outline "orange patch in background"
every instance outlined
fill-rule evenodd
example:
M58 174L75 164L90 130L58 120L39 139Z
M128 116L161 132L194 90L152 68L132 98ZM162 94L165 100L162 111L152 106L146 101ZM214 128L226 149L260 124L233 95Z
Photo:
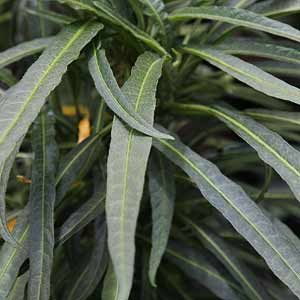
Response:
M76 107L73 105L65 105L63 106L62 107L62 111L63 115L71 117L75 116L77 114ZM89 111L87 107L82 105L79 105L79 110L80 114L85 115L89 115Z
M31 180L26 177L21 175L17 175L16 177L18 182L22 183L23 184L31 184L32 182Z
M10 232L13 232L14 228L16 224L16 220L17 222L16 218L11 219L8 223L8 228Z
M79 129L78 136L78 143L80 143L90 136L91 134L91 126L90 121L88 117L87 117L83 119L79 122L78 131Z

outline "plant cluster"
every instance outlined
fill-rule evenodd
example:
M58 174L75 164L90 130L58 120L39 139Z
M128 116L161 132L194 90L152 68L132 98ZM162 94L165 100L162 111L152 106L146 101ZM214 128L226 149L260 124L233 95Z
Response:
M81 300L176 299L271 300L300 298L300 244L297 220L300 216L300 135L299 90L300 61L299 0L0 0L0 236L0 300Z

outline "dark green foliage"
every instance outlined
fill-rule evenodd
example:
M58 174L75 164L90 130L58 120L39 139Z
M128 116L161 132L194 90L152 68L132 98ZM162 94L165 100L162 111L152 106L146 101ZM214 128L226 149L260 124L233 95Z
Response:
M0 300L61 300L196 299L253 300L300 299L300 241L299 237L300 199L300 84L300 44L300 0L35 0L0 0L0 237Z

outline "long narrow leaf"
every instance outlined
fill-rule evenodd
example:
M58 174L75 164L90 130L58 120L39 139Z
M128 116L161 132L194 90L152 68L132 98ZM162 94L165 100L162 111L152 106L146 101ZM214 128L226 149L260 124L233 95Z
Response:
M125 95L120 89L115 79L109 64L106 58L104 50L98 51L94 45L92 57L89 62L89 68L91 75L93 78L97 89L100 94L106 102L107 105L113 110L116 115L133 128L143 133L148 135L153 136L164 138L170 138L170 136L164 134L154 129L152 125L150 124L135 111L134 106L129 100L130 95Z
M32 183L30 193L30 205L31 209L30 226L30 273L28 293L30 299L35 300L49 299L50 295L50 281L53 257L54 239L54 221L55 185L55 179L56 167L58 156L58 150L54 139L55 135L53 116L48 115L47 111L42 111L39 116L33 130L33 148L35 157L32 172Z
M115 117L112 130L110 147L107 166L107 185L106 212L108 228L108 241L111 258L113 263L119 286L118 300L127 300L131 289L134 269L135 243L135 231L141 198L143 191L144 181L148 158L152 143L152 138L140 134L133 129L129 129L124 123ZM139 114L152 125L154 116L156 87L161 73L163 59L151 53L147 52L139 57L130 77L123 87L122 90L135 108L135 112Z
M183 217L184 222L186 223L195 231L196 235L211 252L217 256L222 263L226 266L228 270L232 275L243 287L245 291L251 299L269 299L269 297L264 290L264 289L259 283L255 276L247 266L242 263L234 254L233 248L232 250L227 243L217 236L207 228L198 225L189 219L185 217Z
M95 288L102 278L106 268L108 258L105 240L106 240L106 224L103 224L100 228L98 222L96 222L97 226L96 230L95 245L90 258L88 262L81 271L76 274L76 280L72 284L71 289L66 291L64 299L69 300L84 300L88 298L93 292Z
M35 54L40 52L50 45L50 44L53 40L53 38L49 37L51 38L43 38L37 39L27 42L22 43L12 48L10 48L0 53L0 68L2 68L25 57Z
M224 216L233 226L256 250L265 260L271 269L291 290L295 295L300 296L300 264L298 260L298 252L289 242L286 237L281 234L268 218L261 210L247 195L240 187L222 174L215 165L201 157L179 141L172 142L161 140L155 140L154 145L176 164L184 170L192 179L201 191L204 197L217 209L221 212Z
M175 10L169 17L170 21L175 21L195 19L203 18L212 20L221 21L236 25L241 26L252 29L259 30L279 36L287 38L296 41L300 42L300 31L287 24L276 21L252 12L251 11L235 8L222 7L214 6L204 6L200 7L191 7Z
M28 257L29 224L28 221L27 212L24 210L24 214L17 219L17 223L14 230L13 235L14 240L18 243L18 247L14 246L7 242L2 246L0 253L0 295L2 299L5 299L8 295L18 275L21 266Z
M173 217L175 194L175 185L172 166L161 154L154 152L149 165L149 187L152 210L152 247L149 265L149 275L150 281L153 286L156 286L155 281L156 274L167 245Z
M10 292L7 300L24 300L25 294L25 289L28 282L29 276L29 271L27 271L27 272L18 277L11 291Z
M55 87L59 83L69 64L78 57L80 51L97 33L102 28L101 24L95 23L90 21L85 23L77 23L69 26L56 38L52 44L28 70L20 82L12 88L8 90L1 100L0 119L0 166L4 164L11 154L16 144L22 140L30 125L37 115L45 101L46 98ZM1 171L0 177L3 176ZM6 221L2 219L2 223Z
M217 45L217 49L223 50L226 54L241 55L262 57L266 58L280 61L284 61L290 63L300 64L300 53L299 49L296 49L265 40L256 40L244 38L237 38L233 39L227 39L222 43Z
M255 89L264 93L270 96L300 104L300 89L290 85L283 81L265 72L253 65L233 56L226 54L221 51L217 50L204 48L202 50L201 48L185 47L183 50L187 52L200 57L206 60L213 65L219 68L225 72Z
M167 249L167 255L168 259L178 266L186 275L196 280L202 285L208 288L210 291L221 299L227 300L232 299L240 299L235 292L235 290L239 290L239 286L238 286L231 280L219 272L210 262L204 254L203 251L196 250L184 244L175 242L171 242Z
M115 275L113 266L112 262L110 262L108 268L104 281L103 286L101 299L104 300L116 300L118 295L118 283Z

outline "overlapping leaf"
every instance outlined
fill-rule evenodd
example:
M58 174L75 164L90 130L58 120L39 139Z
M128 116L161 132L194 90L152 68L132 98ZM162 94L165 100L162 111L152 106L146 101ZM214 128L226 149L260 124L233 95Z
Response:
M233 56L226 54L221 51L209 48L204 48L184 47L183 50L187 52L200 57L206 60L213 65L255 89L264 93L270 96L300 104L300 90L273 76L267 73L253 65Z
M287 24L276 21L250 11L237 8L232 8L217 6L204 6L200 7L191 7L175 10L169 17L170 20L175 22L175 21L195 19L203 18L213 20L220 21L257 30L259 30L279 36L287 38L296 41L300 42L300 31Z
M12 48L10 48L0 53L0 68L2 68L27 56L35 54L40 52L50 45L51 41L53 41L53 38L49 37L51 38L43 38L37 39L27 42L22 43Z
M33 130L33 148L35 157L32 172L32 182L30 194L30 206L31 210L30 227L30 237L29 241L30 249L30 274L28 292L30 299L34 300L49 299L50 295L50 282L53 256L54 240L54 207L56 191L55 190L55 180L56 168L58 157L58 151L55 140L54 119L46 111L42 111L39 116Z
M134 130L129 128L115 116L113 124L107 167L107 183L106 210L108 229L108 241L110 253L119 287L118 300L127 300L131 289L134 267L135 245L135 231L141 198L143 191L144 181L148 158L150 152L152 141L151 137L142 135ZM135 111L151 124L153 123L155 104L156 86L161 73L163 59L151 53L147 52L139 57L133 69L130 77L121 90L134 107Z
M152 285L155 286L155 281L156 273L166 248L171 227L174 208L175 189L175 185L172 165L158 153L153 153L153 157L150 161L149 168L149 187L152 210L152 247L149 265L149 278Z
M89 62L89 68L91 75L94 79L95 85L98 91L103 98L107 105L113 110L116 115L133 128L143 133L148 135L153 136L164 138L170 138L170 136L163 134L158 131L135 111L134 105L131 101L130 96L121 91L113 75L112 71L108 62L106 58L104 50L98 51L94 45L92 56Z
M204 253L198 249L196 250L187 245L180 243L171 242L167 249L167 255L168 259L178 266L186 275L194 279L199 283L207 287L210 291L221 299L227 300L232 299L239 299L238 295L234 292L240 288L227 276L219 272L216 267L215 268Z
M206 199L217 209L221 212L224 216L233 226L256 250L265 260L271 269L291 290L295 295L300 296L299 281L300 283L300 264L298 261L298 252L285 236L281 234L266 215L261 210L247 195L240 187L222 174L215 165L204 159L177 140L173 142L161 140L155 140L154 145L176 164L184 170L192 179L196 184Z
M233 39L227 39L222 43L217 45L217 49L223 50L226 53L236 55L240 55L264 57L270 59L278 60L283 61L290 63L300 64L300 53L299 49L295 49L290 47L265 40L260 40L241 38L237 38Z
M249 268L240 261L234 254L234 252L227 243L217 236L206 227L200 226L195 223L189 219L183 216L183 220L195 231L196 235L209 250L225 265L228 270L232 275L243 287L248 296L252 299L268 299L269 297L264 290L264 289Z
M5 299L8 295L10 291L14 284L19 272L21 266L28 257L29 235L29 226L27 212L28 211L24 210L24 214L17 219L17 224L14 230L13 235L14 240L18 243L18 247L14 246L7 242L2 246L0 253L0 295L2 299Z

